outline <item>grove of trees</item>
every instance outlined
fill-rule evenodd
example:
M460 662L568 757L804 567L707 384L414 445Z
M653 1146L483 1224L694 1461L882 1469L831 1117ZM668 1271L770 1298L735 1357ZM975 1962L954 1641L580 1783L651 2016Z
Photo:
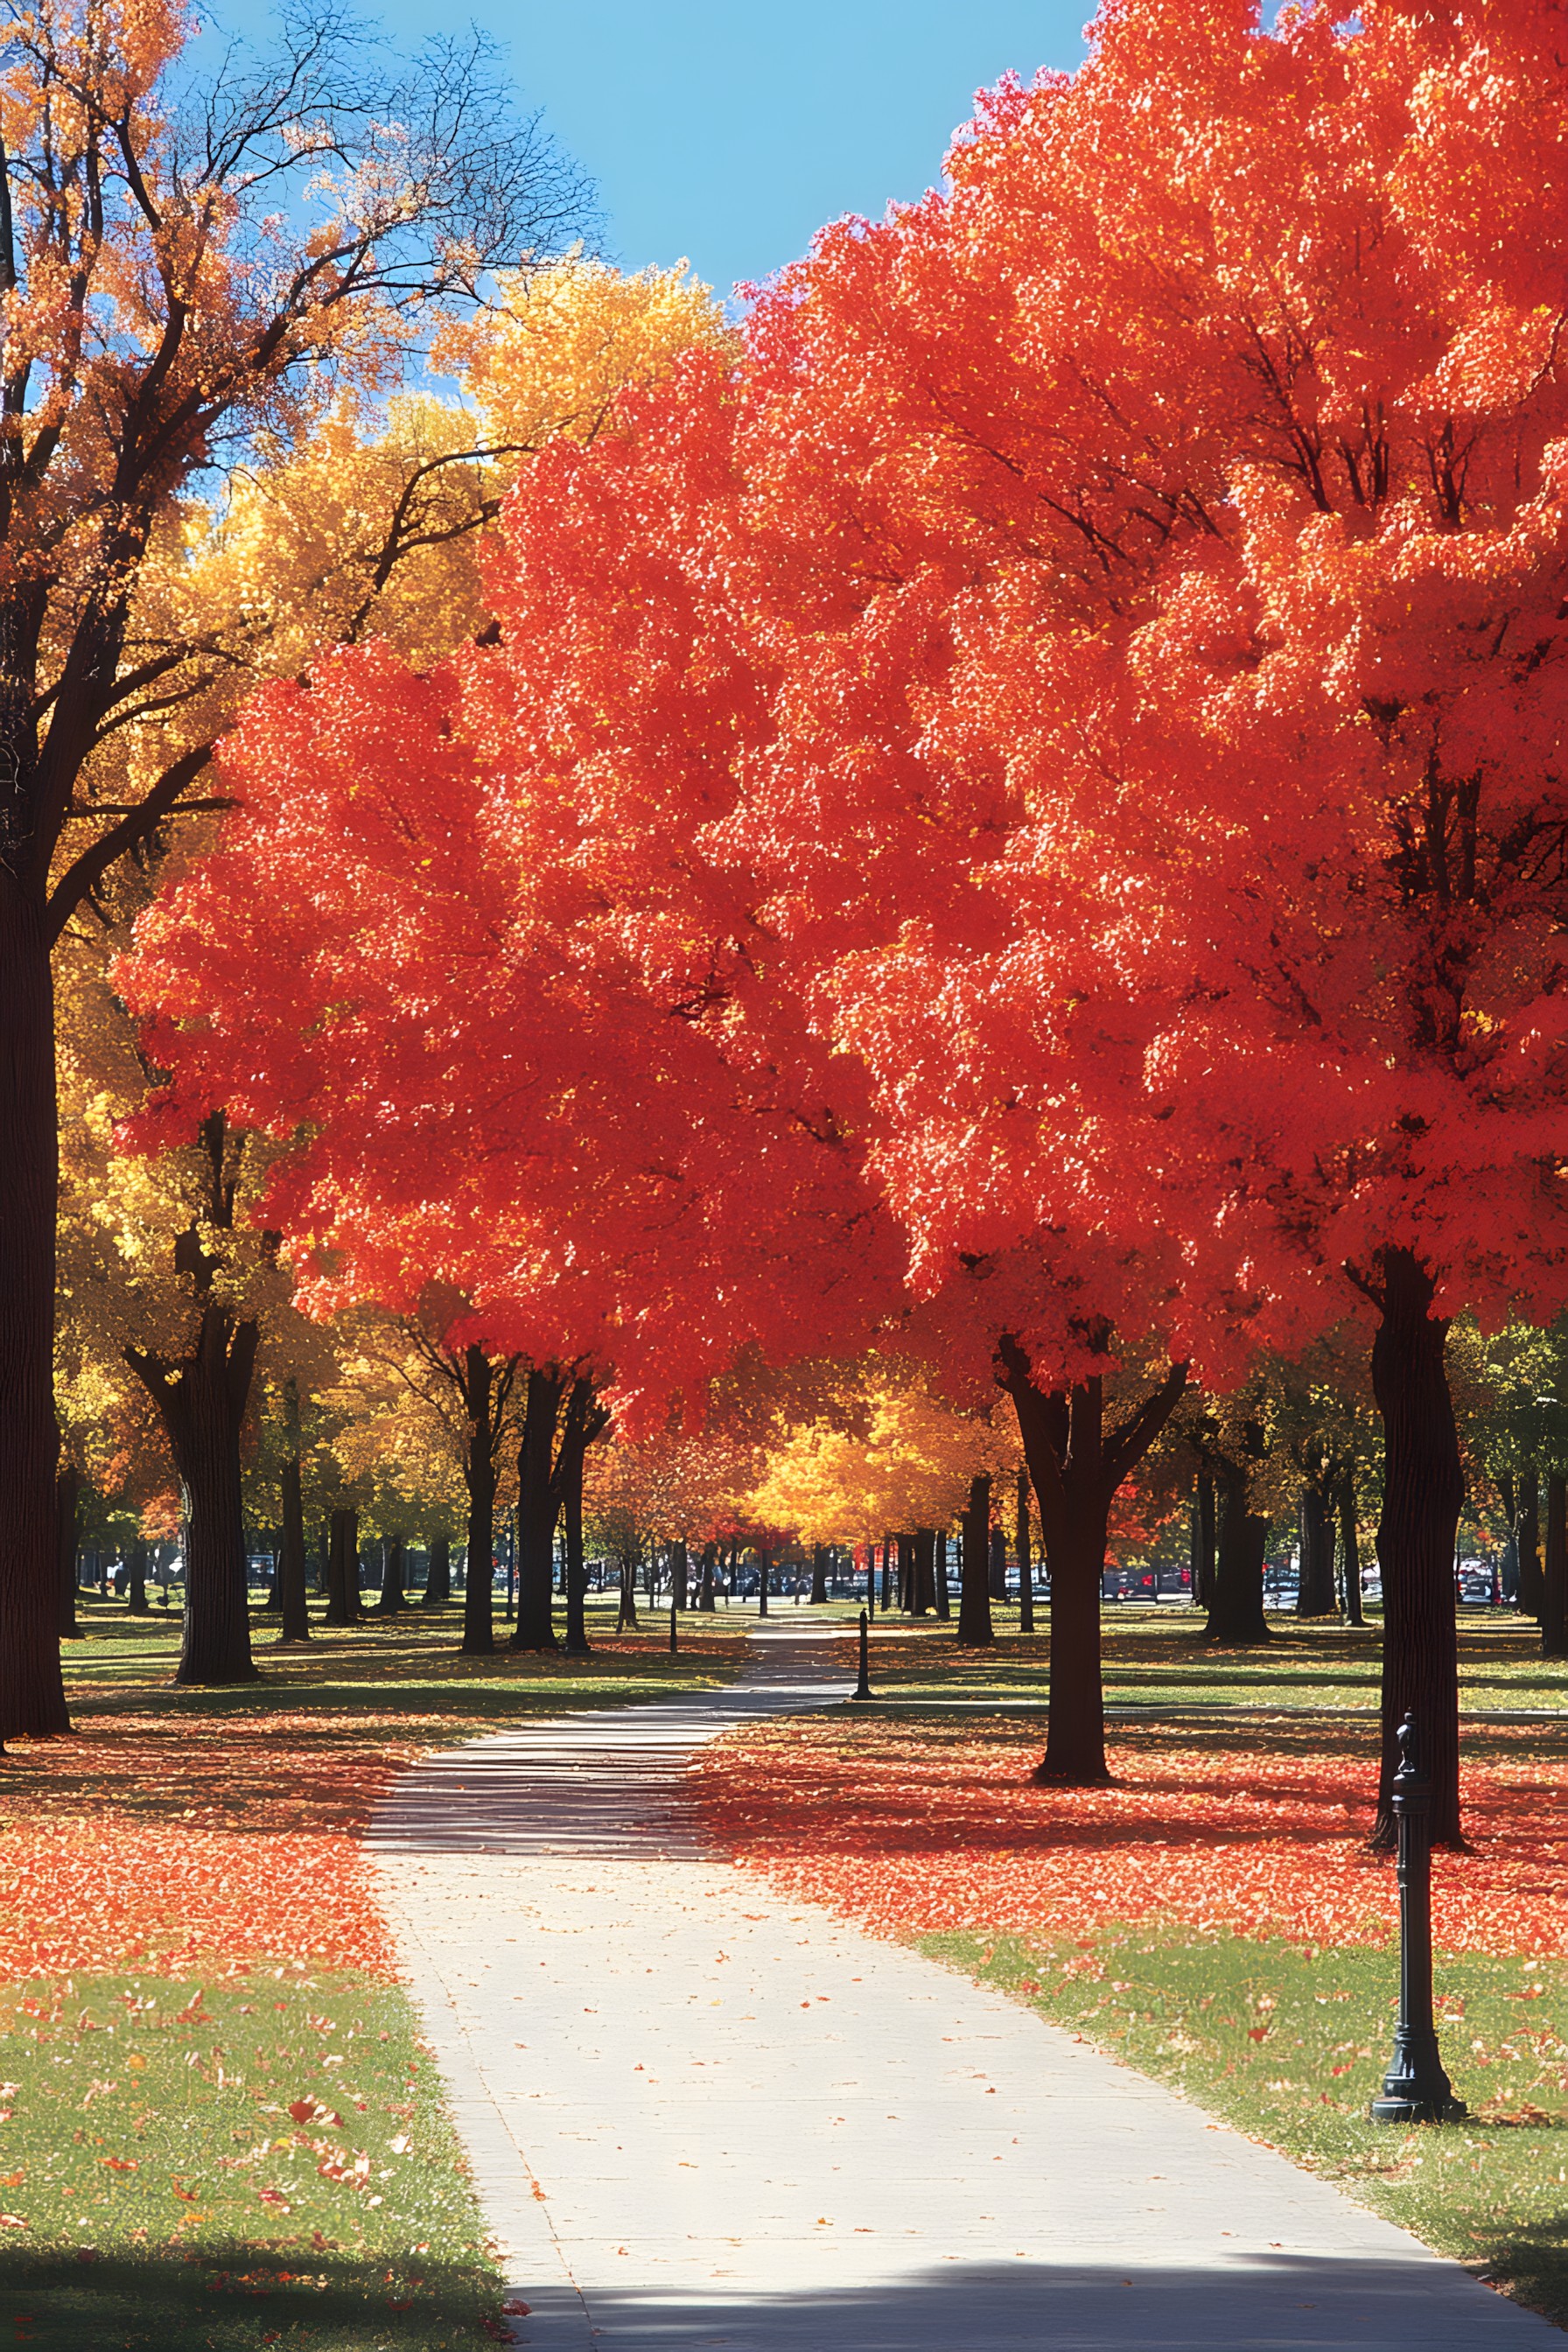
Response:
M1051 1596L1048 1777L1104 1776L1099 1609L1107 1553L1188 1511L1213 1639L1265 1639L1261 1567L1271 1517L1300 1496L1303 1611L1362 1604L1332 1569L1374 1534L1384 1613L1384 1797L1400 1717L1421 1717L1443 1838L1460 1836L1454 1556L1465 1496L1498 1515L1550 1654L1568 1650L1561 1318L1568 1307L1568 894L1567 60L1551 0L1260 12L1236 0L1114 0L1079 72L985 91L926 199L829 229L732 324L679 275L626 278L565 247L587 215L571 171L458 54L438 51L394 95L369 91L330 24L205 92L185 83L175 16L33 16L2 102L11 207L6 394L5 1197L0 1203L0 1728L58 1728L52 949L70 1013L60 1360L100 1416L163 1427L185 1525L187 1679L250 1675L237 1497L258 1379L304 1421L377 1350L454 1433L472 1559L487 1554L502 1477L516 1479L519 1646L552 1643L551 1546L563 1521L580 1609L584 1462L608 1444L668 1543L862 1541L971 1522L963 1587L1023 1460ZM466 1645L490 1644L489 1579L468 1577ZM428 356L457 395L402 390Z

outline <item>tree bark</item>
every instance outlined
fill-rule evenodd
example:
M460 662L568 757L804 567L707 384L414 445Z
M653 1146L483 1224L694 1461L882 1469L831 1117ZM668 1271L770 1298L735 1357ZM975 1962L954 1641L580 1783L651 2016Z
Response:
M1018 1472L1016 1504L1016 1544L1019 1574L1020 1617L1020 1633L1032 1634L1035 1630L1033 1577L1027 1470L1024 1468Z
M210 1299L202 1309L196 1346L187 1357L172 1361L134 1347L125 1349L127 1360L143 1381L160 1413L179 1475L184 1527L185 1601L182 1650L174 1679L177 1685L218 1685L257 1679L249 1636L247 1574L241 1498L240 1439L258 1342L258 1326L252 1318L237 1323L223 1302Z
M401 1613L407 1606L405 1538L400 1535L395 1535L384 1542L382 1589L374 1613L385 1616Z
M1345 1622L1359 1627L1364 1624L1357 1519L1357 1502L1353 1467L1343 1471L1337 1490L1340 1532L1341 1570Z
M1544 1601L1542 1622L1542 1656L1552 1659L1568 1658L1568 1483L1561 1473L1552 1472L1547 1480L1547 1516L1543 1570Z
M813 1546L810 1601L811 1605L822 1605L827 1601L827 1580L829 1552L828 1547L819 1544Z
M991 1480L986 1475L973 1479L968 1502L962 1522L960 1612L956 1639L961 1646L987 1646L994 1640L990 1604L990 1557L989 1528Z
M1005 1534L1001 1527L993 1527L988 1532L989 1583L990 1598L1005 1602L1006 1599L1006 1568Z
M940 1622L950 1622L952 1615L948 1562L948 1531L944 1528L935 1532L935 1553L936 1615Z
M1204 1638L1228 1647L1268 1643L1273 1638L1264 1610L1263 1572L1268 1521L1250 1508L1252 1467L1263 1453L1263 1435L1254 1423L1245 1426L1241 1450L1236 1456L1217 1459L1214 1470L1218 1495L1219 1517L1213 1588Z
M458 1654L486 1655L494 1654L493 1613L494 1523L497 1480L495 1439L498 1421L496 1370L481 1348L470 1345L464 1352L462 1386L468 1429L464 1465L468 1500L463 1633Z
M149 1548L145 1538L139 1536L132 1540L128 1556L128 1586L127 1601L128 1614L133 1616L150 1614L146 1583Z
M1384 1252L1377 1299L1382 1311L1372 1355L1373 1386L1384 1429L1384 1499L1377 1535L1385 1608L1382 1706L1383 1750L1375 1842L1393 1843L1391 1785L1398 1760L1395 1733L1406 1712L1415 1715L1423 1768L1433 1782L1431 1836L1437 1844L1463 1843L1458 1786L1458 1709L1454 1554L1464 1483L1445 1362L1447 1321L1433 1316L1434 1278L1412 1252L1402 1248Z
M557 1428L567 1382L561 1374L534 1368L528 1373L523 1427L519 1456L518 1550L518 1604L516 1626L509 1646L514 1651L551 1651L558 1647L552 1622L553 1543L560 1500L553 1474Z
M422 1606L428 1609L448 1604L451 1599L451 1545L449 1538L442 1536L429 1539L428 1545L426 1582Z
M6 1140L0 1160L0 1738L61 1733L69 1728L58 1650L61 1614L56 1478L60 1447L52 1389L58 1170L53 1034L54 1014L47 918L42 907L0 863L0 1128Z
M1163 1428L1185 1387L1186 1366L1173 1364L1164 1381L1118 1423L1106 1428L1102 1381L1094 1377L1064 1392L1037 1387L1024 1349L1006 1336L999 1344L1004 1385L1013 1398L1039 1513L1046 1565L1050 1581L1049 1678L1047 1749L1035 1778L1066 1785L1096 1785L1110 1779L1105 1753L1100 1636L1101 1589L1110 1512L1116 1494Z
M1520 1482L1518 1554L1519 1562L1517 1606L1521 1613L1541 1619L1544 1607L1544 1586L1540 1553L1540 1475L1533 1465L1522 1474Z
M54 1552L58 1587L58 1630L59 1639L79 1638L81 1631L77 1615L79 1501L82 1481L76 1465L68 1458L62 1462L56 1475L54 1499Z
M1212 1470L1205 1463L1200 1463L1196 1475L1192 1517L1190 1554L1191 1599L1194 1606L1208 1609L1212 1603L1216 1556L1217 1525L1215 1485Z
M895 1539L897 1566L896 1578L898 1606L902 1613L913 1615L915 1608L915 1539L911 1531L898 1534Z
M357 1579L353 1570L357 1560L357 1513L352 1509L334 1509L330 1517L327 1571L327 1602L323 1622L327 1626L347 1626L359 1622Z
M933 1612L936 1601L935 1566L935 1530L928 1528L916 1529L913 1538L913 1614L921 1618Z
M574 1380L567 1400L553 1476L564 1528L565 1551L566 1652L578 1656L592 1654L586 1628L587 1572L583 1542L584 1468L587 1449L608 1427L608 1410L596 1402L591 1379Z
M685 1612L689 1606L689 1554L684 1539L677 1539L671 1545L672 1605L679 1612Z
M759 1570L759 1616L764 1618L768 1615L770 1558L768 1550L759 1547L757 1552Z
M1304 1618L1321 1618L1338 1613L1335 1583L1335 1530L1325 1492L1315 1485L1305 1486L1300 1498L1300 1569L1296 1613Z
M622 1555L619 1563L619 1599L616 1626L617 1633L623 1630L638 1630L635 1584L636 1560L631 1555Z
M279 1639L284 1643L306 1643L310 1639L306 1585L306 1559L300 1453L297 1446L285 1454L281 1475L281 1535L279 1567L282 1620Z

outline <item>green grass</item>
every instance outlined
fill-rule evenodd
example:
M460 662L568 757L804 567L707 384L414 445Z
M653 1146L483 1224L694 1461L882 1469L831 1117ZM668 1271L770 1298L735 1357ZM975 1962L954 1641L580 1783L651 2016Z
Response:
M1363 1630L1274 1617L1272 1643L1258 1648L1218 1649L1203 1642L1199 1612L1134 1605L1107 1605L1103 1619L1104 1678L1107 1706L1134 1706L1169 1712L1220 1706L1264 1710L1376 1710L1381 1674L1382 1628L1377 1616ZM879 1620L872 1652L873 1687L902 1703L992 1706L1044 1704L1048 1682L1048 1612L1037 1605L1037 1632L1027 1637L1016 1633L1017 1609L993 1607L999 1638L990 1649L960 1649L952 1627L889 1617ZM1509 1612L1460 1612L1461 1707L1471 1712L1568 1709L1568 1665L1542 1660L1538 1629Z
M1373 2124L1365 2112L1389 2061L1398 1968L1392 1948L1300 1948L1280 1941L1196 1937L1143 1925L1052 1946L973 1934L926 1937L921 1950L1024 1997L1042 2014L1181 2090L1207 2111L1278 2147L1304 2167L1563 2324L1568 2314L1568 1962L1464 1955L1438 1960L1437 1977L1444 2062L1472 2116L1457 2126L1408 2129Z
M440 2352L491 2341L501 2293L429 2056L418 2042L407 1998L359 1978L304 1976L291 1965L206 1987L147 1976L76 1978L68 1989L11 1986L0 1997L0 2060L9 2118L0 2128L0 2210L28 2226L0 2231L0 2329L54 2352L203 2352L273 2345L324 2352ZM288 2110L309 2099L320 2114L300 2123Z
M614 1601L589 1608L590 1657L499 1651L489 1658L461 1656L461 1605L428 1612L418 1609L351 1628L325 1628L314 1603L310 1644L283 1649L273 1622L254 1614L251 1638L259 1681L217 1687L177 1687L172 1683L181 1638L178 1611L130 1618L122 1603L83 1593L79 1601L79 1636L61 1648L68 1698L77 1720L124 1713L252 1715L271 1710L336 1715L397 1713L434 1740L471 1736L485 1725L570 1708L607 1706L721 1685L741 1672L746 1619L742 1613L682 1616L678 1654L669 1654L668 1615L644 1612L641 1631L616 1635ZM509 1630L498 1623L498 1643Z

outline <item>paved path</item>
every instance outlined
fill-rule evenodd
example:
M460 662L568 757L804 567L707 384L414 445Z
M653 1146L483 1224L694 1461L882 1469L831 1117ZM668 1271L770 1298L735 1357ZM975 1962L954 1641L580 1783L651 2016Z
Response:
M742 1686L685 1700L579 1716L472 1742L405 1775L374 1830L387 1903L490 2222L530 2315L511 2325L532 2352L1471 2352L1563 2344L1562 2336L1302 2172L1004 1998L802 1904L787 1904L703 1849L680 1807L680 1772L696 1748L740 1721L844 1695L848 1645L801 1638L793 1625L751 1637L756 1661Z

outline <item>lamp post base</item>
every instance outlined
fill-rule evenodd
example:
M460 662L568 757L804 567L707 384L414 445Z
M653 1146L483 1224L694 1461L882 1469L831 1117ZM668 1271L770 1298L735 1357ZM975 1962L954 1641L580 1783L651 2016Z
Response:
M1369 2111L1371 2119L1388 2124L1451 2124L1465 2120L1469 2113L1466 2104L1449 2095L1426 2099L1386 2095L1372 2101Z
M1434 2031L1401 2027L1396 2030L1394 2056L1378 2097L1372 2102L1369 2110L1372 2120L1393 2124L1441 2124L1463 2121L1468 2113L1466 2105L1453 2095L1451 2084L1442 2064Z

